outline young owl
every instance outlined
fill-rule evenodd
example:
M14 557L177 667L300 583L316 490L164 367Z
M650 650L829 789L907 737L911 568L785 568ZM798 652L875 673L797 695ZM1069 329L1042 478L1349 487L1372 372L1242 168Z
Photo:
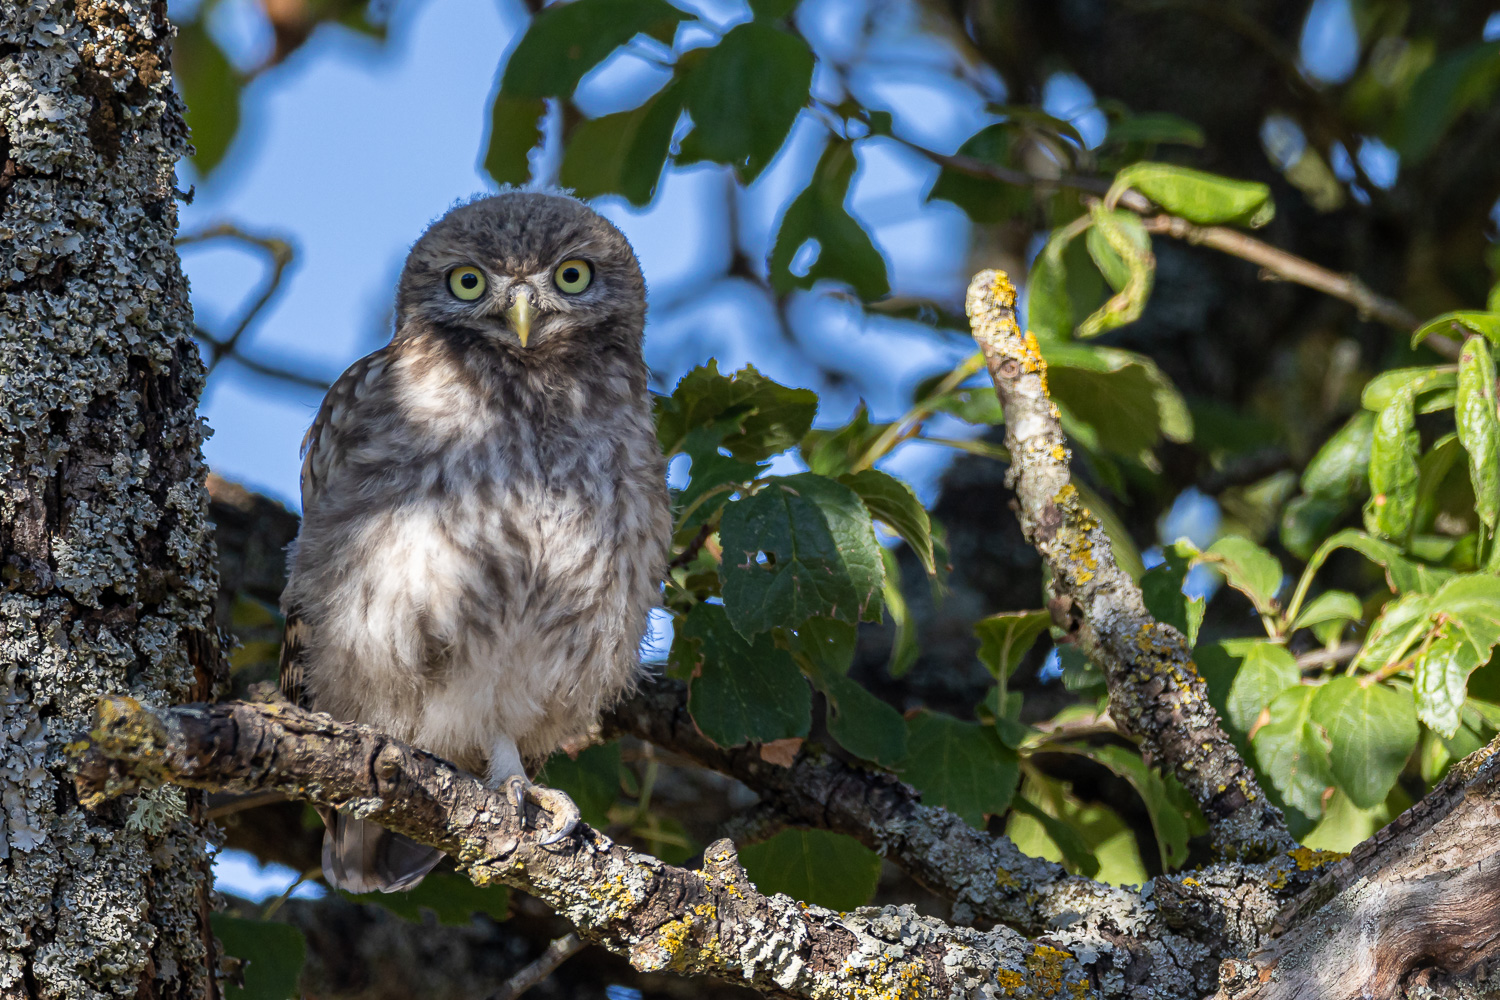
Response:
M550 840L571 832L579 813L565 795L531 785L526 770L590 724L634 683L649 609L656 604L671 530L663 460L655 435L642 351L645 293L642 273L627 240L613 225L572 197L512 191L461 205L433 224L411 249L400 278L392 343L353 364L330 389L304 442L302 526L291 552L281 682L288 699L343 720L369 724L508 787L518 810L529 797L561 819ZM411 889L442 855L362 820L326 812L323 869L329 884L354 892Z

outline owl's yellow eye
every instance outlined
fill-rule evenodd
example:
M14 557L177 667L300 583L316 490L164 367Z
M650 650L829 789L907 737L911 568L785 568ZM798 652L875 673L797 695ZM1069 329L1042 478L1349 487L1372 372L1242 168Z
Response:
M464 266L453 269L448 276L448 285L453 295L461 300L472 301L480 297L484 292L486 285L486 280L483 272L473 266Z
M558 288L569 294L578 294L585 290L590 284L592 277L592 269L589 263L580 259L570 259L559 265L554 274L554 280Z

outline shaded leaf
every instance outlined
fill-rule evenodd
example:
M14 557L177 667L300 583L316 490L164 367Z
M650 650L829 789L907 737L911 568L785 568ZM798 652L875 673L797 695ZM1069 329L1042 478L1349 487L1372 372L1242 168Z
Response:
M339 893L350 899L363 903L377 905L412 923L423 923L423 911L430 911L442 925L463 926L470 924L475 913L484 913L498 921L507 919L509 906L508 889L504 886L479 887L457 872L440 871L428 874L415 888L404 892L355 894Z
M545 102L540 98L519 98L508 96L502 92L496 95L492 103L490 124L483 160L484 169L499 184L523 185L530 180L529 153L543 141L539 122L545 111Z
M616 802L620 789L621 750L617 740L590 746L571 758L565 753L555 753L549 758L543 771L537 778L538 783L565 792L579 808L584 821L600 830L608 824L608 809Z
M882 548L882 557L885 564L885 580L882 592L884 602L895 629L887 670L893 678L901 678L914 665L920 654L916 625L900 586L900 570L893 551Z
M782 217L768 263L772 288L783 294L797 288L811 288L819 279L847 283L861 299L868 301L884 297L889 291L886 262L863 227L846 211L845 202L856 163L852 143L836 142L830 145L820 160L811 183L792 202ZM812 261L800 267L799 253L813 253Z
M1120 145L1137 143L1150 144L1171 144L1201 148L1205 141L1204 132L1191 121L1169 113L1157 112L1130 115L1116 119L1109 124L1105 139L1105 145Z
M753 883L764 895L782 893L795 899L839 911L848 911L867 904L875 891L881 865L880 856L851 837L822 830L786 829L765 841L745 846L739 853L739 859Z
M1416 746L1419 733L1411 694L1378 684L1365 685L1353 677L1339 675L1318 689L1312 703L1312 717L1326 731L1330 742L1331 773L1338 787L1360 808L1372 808L1384 800Z
M297 1000L301 995L298 984L306 955L306 942L302 930L288 924L237 917L224 913L211 913L210 920L213 932L222 944L224 954L242 961L244 987L238 987L225 983L221 986L224 997L238 1000Z
M1030 188L1010 184L950 167L943 167L927 196L928 200L946 200L960 207L972 221L983 224L996 224L1012 218L1025 211L1034 202ZM1016 145L1011 139L1016 127L1012 122L998 122L985 127L965 141L957 152L956 156L1004 167L1014 167L1013 159Z
M830 733L844 749L862 759L890 768L898 766L908 756L908 737L905 723L900 713L850 678L834 674L822 674L814 679L828 700L827 725Z
M559 174L560 182L578 197L587 199L607 194L622 194L634 205L643 206L651 202L668 153L673 133L682 109L678 88L670 87L635 109L583 121L575 127L564 152Z
M851 623L880 618L883 561L869 513L857 494L845 485L812 473L772 479L759 492L726 505L719 533L725 557L721 569L725 609L736 627L747 637L776 626L794 626L817 614Z
M863 457L890 425L886 423L871 423L865 403L861 400L848 424L834 430L811 429L801 442L800 451L810 471L823 475L836 477L848 472L853 465Z
M882 471L866 468L860 472L839 476L837 481L853 489L865 504L872 517L883 522L905 540L930 576L936 573L935 560L929 515L908 485Z
M690 16L663 0L574 0L543 7L535 16L507 61L502 77L501 93L514 98L564 97L571 94L582 77L617 49L641 33L670 44L678 24Z
M1375 425L1375 414L1361 411L1352 417L1324 443L1304 470L1301 479L1302 489L1308 493L1343 499L1351 495L1365 486L1368 480L1368 470Z
M1438 57L1413 83L1399 112L1392 120L1387 134L1392 144L1403 157L1415 163L1428 155L1447 131L1465 111L1490 101L1500 77L1500 42L1487 42L1464 47Z
M743 183L751 183L777 153L809 96L815 56L802 38L758 20L733 27L717 45L705 52L683 80L685 102L694 124L693 130L683 141L679 161L683 164L706 160L732 165Z
M1262 183L1234 180L1180 166L1150 162L1139 162L1126 167L1117 174L1106 200L1113 203L1121 192L1130 188L1137 190L1169 212L1195 223L1206 225L1233 224L1256 228L1269 222L1274 216L1274 204L1271 200L1269 187Z
M1310 559L1306 572L1315 573L1331 552L1339 548L1348 548L1358 552L1371 561L1385 568L1389 585L1396 592L1418 591L1431 594L1454 575L1452 571L1419 563L1404 556L1399 548L1389 542L1352 529L1345 529L1324 540Z
M761 375L752 365L730 375L719 374L715 360L686 373L670 396L656 398L657 437L668 456L682 449L693 455L723 447L732 457L744 461L761 461L792 447L806 436L817 409L818 395L810 390L783 386Z
M696 604L677 628L671 658L690 672L689 710L699 729L719 746L731 747L750 742L765 743L780 739L806 736L810 726L811 692L788 652L778 649L769 633L761 633L751 643L732 627L723 607L707 604Z
M236 135L240 119L240 101L241 85L238 73L199 19L177 21L177 33L172 52L173 77L186 106L184 117L194 149L193 163L202 174L208 175L219 165Z
M1015 751L1005 746L993 728L959 720L944 714L921 710L908 719L908 759L901 773L902 779L922 793L923 804L948 808L977 829L982 829L984 816L1004 813L1013 796L1019 779L1019 763Z
M1072 418L1087 424L1096 431L1098 448L1135 459L1155 445L1162 436L1181 443L1192 439L1192 419L1181 396L1155 364L1143 356L1114 348L1049 343L1044 349L1051 395Z

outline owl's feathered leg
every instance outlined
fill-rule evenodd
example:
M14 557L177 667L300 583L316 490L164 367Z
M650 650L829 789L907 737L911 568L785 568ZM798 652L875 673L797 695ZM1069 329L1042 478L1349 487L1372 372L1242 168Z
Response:
M532 783L527 776L516 743L511 738L502 736L494 744L491 750L488 773L488 785L496 789L505 788L509 800L514 806L524 827L526 819L525 803L529 800L553 817L553 829L538 841L539 846L545 846L566 838L575 830L581 821L580 810L565 793Z
M325 879L330 886L352 893L407 891L415 887L445 856L441 850L423 845L371 822L321 809L326 828L323 842L322 866Z

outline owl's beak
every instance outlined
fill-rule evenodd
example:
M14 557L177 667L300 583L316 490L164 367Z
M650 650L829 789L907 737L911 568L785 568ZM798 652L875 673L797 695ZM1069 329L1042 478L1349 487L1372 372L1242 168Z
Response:
M518 337L523 348L527 346L531 324L532 312L530 294L524 287L516 291L513 304L506 309L505 314Z

